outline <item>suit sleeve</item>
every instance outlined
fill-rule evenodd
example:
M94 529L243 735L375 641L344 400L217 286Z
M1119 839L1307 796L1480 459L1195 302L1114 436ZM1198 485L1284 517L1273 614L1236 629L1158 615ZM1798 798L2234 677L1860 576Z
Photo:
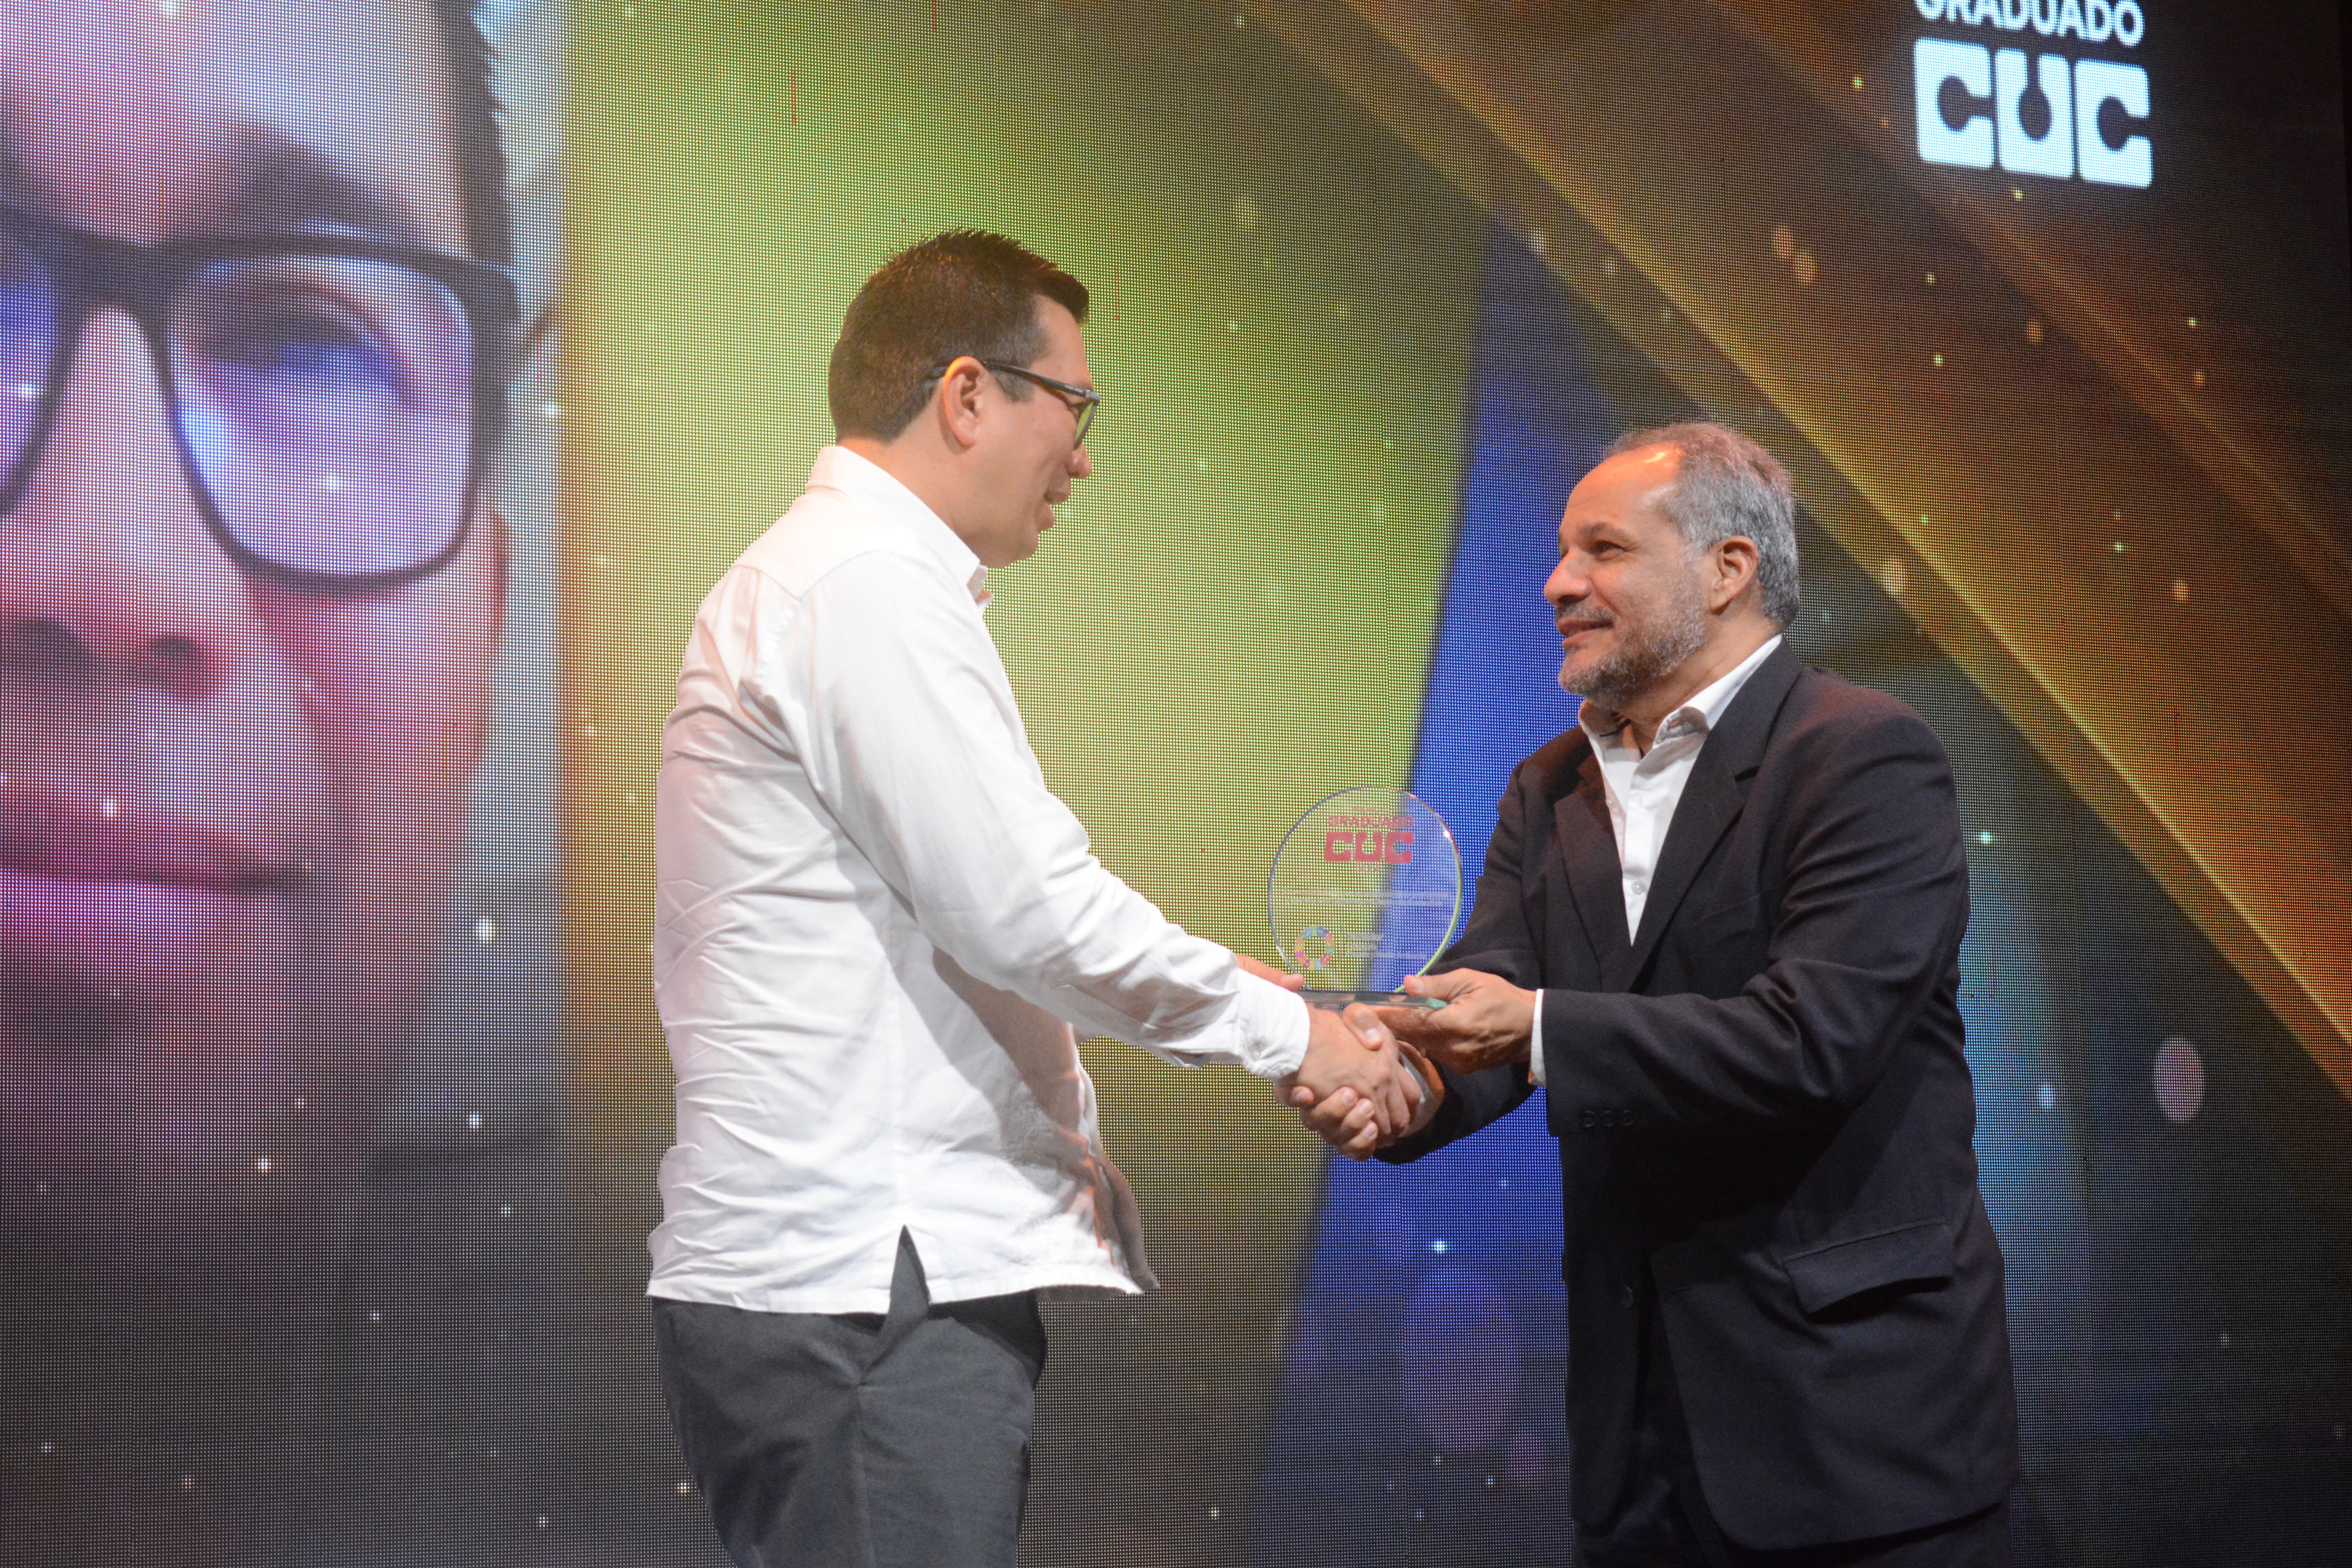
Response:
M1495 973L1530 989L1541 982L1536 936L1528 928L1522 883L1526 841L1529 763L1520 764L1497 806L1497 821L1476 886L1471 916L1462 937L1432 964L1433 973L1468 968ZM1462 1075L1439 1067L1446 1091L1444 1103L1423 1131L1380 1152L1380 1159L1406 1163L1475 1131L1515 1110L1534 1089L1525 1063Z
M1939 742L1916 714L1899 710L1874 713L1801 762L1803 784L1790 796L1780 917L1768 942L1766 967L1728 998L1548 991L1543 1007L1549 1119L1560 1136L1630 1128L1736 1131L1778 1123L1831 1121L1856 1106L1877 1082L1894 1049L1954 965L1967 920L1967 869L1950 767Z

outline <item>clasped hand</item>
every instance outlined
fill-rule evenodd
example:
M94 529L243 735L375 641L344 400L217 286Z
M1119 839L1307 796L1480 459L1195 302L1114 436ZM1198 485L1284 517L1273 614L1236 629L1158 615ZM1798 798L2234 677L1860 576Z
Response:
M1310 1035L1306 1055L1297 1070L1279 1080L1276 1092L1285 1103L1300 1109L1302 1121L1351 1158L1360 1159L1424 1124L1435 1103L1435 1076L1415 1054L1402 1047L1371 1007L1355 1003L1340 1014L1310 1008ZM1311 1121L1308 1108L1321 1108L1321 1117Z
M1422 1052L1400 1039L1391 1025L1397 1022L1428 1038L1450 1040L1456 1030L1428 1030L1425 1021L1437 1015L1418 1009L1376 1010L1359 1003L1338 1015L1311 1007L1307 1052L1298 1069L1277 1082L1277 1097L1298 1111L1301 1123L1350 1159L1360 1160L1426 1126L1444 1097L1443 1080ZM1486 1035L1507 1027L1508 1006L1496 1007L1502 998L1484 992L1487 982L1530 1002L1532 996L1490 976L1467 970L1407 981L1408 992L1447 1000L1440 1015L1467 1002L1454 1022L1484 1026L1469 1032ZM1238 960L1248 972L1295 993L1304 985L1297 976L1276 971L1245 955Z
M1423 1081L1423 1091L1409 1121L1392 1129L1385 1125L1378 1108L1343 1088L1321 1095L1304 1085L1287 1089L1285 1101L1297 1110L1303 1125L1349 1157L1360 1160L1426 1125L1444 1098L1444 1082L1429 1063L1433 1060L1459 1073L1528 1060L1533 1031L1535 994L1482 971L1456 970L1438 976L1413 976L1403 984L1408 994L1441 999L1445 1005L1434 1010L1350 1007L1347 1022L1370 1042L1374 1025Z

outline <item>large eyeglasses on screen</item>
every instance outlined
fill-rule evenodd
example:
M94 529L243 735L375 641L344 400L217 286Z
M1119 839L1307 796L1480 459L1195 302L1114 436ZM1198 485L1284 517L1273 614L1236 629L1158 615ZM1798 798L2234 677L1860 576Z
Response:
M515 285L501 268L438 252L337 237L279 237L137 244L99 236L0 205L0 517L14 510L39 462L88 321L102 306L118 306L139 322L149 344L182 463L205 521L224 549L249 572L316 592L376 591L438 570L463 546L503 396L503 349L518 310Z

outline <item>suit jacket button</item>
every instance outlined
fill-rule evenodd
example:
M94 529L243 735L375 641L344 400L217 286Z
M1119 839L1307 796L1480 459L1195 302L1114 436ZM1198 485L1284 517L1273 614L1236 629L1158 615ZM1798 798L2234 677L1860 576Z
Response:
M1582 1128L1588 1131L1594 1129L1597 1124L1597 1114L1594 1110L1588 1108L1582 1111L1580 1121Z
M1636 1293L1633 1286L1628 1285L1622 1289L1622 1305L1629 1310L1634 1307L1636 1300Z

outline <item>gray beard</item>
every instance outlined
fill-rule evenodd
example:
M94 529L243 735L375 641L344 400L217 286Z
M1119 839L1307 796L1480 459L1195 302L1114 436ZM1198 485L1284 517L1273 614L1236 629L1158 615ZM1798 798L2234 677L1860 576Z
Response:
M1562 688L1610 712L1622 713L1629 702L1670 675L1704 645L1708 632L1704 605L1695 593L1674 603L1659 621L1645 628L1636 627L1572 685L1564 662L1560 679Z

